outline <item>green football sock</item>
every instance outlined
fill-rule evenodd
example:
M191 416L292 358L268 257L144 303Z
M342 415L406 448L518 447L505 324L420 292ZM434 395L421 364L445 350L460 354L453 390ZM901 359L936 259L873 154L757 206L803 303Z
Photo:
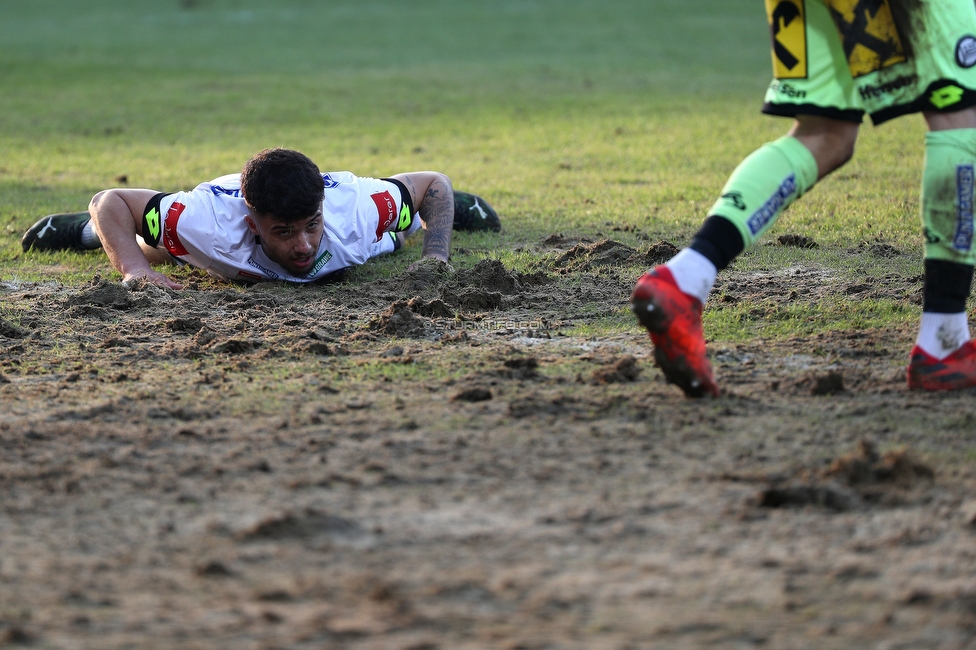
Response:
M741 235L746 248L750 248L776 220L783 210L812 187L818 179L818 165L812 153L798 140L791 136L785 136L759 148L742 161L731 176L723 189L721 197L712 207L708 214L721 216L735 224Z
M925 164L923 176L921 206L925 240L925 259L938 260L971 266L976 262L976 248L974 244L974 179L976 175L976 130L971 128L927 132L925 140Z

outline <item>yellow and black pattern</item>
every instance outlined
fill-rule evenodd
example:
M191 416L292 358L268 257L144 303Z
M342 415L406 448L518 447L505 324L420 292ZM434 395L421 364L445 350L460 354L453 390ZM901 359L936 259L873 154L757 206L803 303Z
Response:
M775 79L802 79L808 77L808 54L806 28L806 13L805 0L765 0L766 10L772 38L772 55L774 75Z
M841 36L844 52L847 58L852 77L856 78L888 67L907 60L906 52L888 0L824 0Z

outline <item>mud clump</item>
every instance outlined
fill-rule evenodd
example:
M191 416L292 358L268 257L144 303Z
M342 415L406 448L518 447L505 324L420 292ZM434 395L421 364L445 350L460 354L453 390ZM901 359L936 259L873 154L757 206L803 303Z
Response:
M411 311L422 316L432 318L453 318L455 315L453 310L442 299L436 299L429 301L425 301L417 296L409 300L407 304Z
M327 514L313 509L309 509L297 514L288 513L263 520L239 534L238 538L242 541L254 541L300 539L309 539L325 535L333 537L356 538L364 533L356 523L345 518Z
M917 458L907 449L893 450L880 455L874 444L869 441L860 441L857 452L835 459L823 473L825 477L833 478L849 485L873 487L882 484L894 485L903 488L912 488L921 481L931 481L935 476L934 470Z
M167 320L163 324L163 329L168 332L175 333L195 333L201 330L205 326L200 318L186 318L178 317Z
M480 312L498 309L502 303L502 293L495 291L489 291L479 288L468 287L458 292L457 297L459 307L466 312Z
M460 391L451 398L452 401L473 402L478 402L491 400L493 397L491 390L483 387L472 387Z
M105 282L96 278L92 287L83 290L76 295L68 299L67 303L72 306L97 307L122 311L126 311L132 308L134 303L129 290L122 284Z
M830 372L825 375L815 376L810 379L812 385L810 389L811 396L826 396L838 394L845 391L843 376L840 372Z
M468 270L458 272L457 279L461 286L483 288L509 295L519 292L522 288L521 284L515 274L506 269L500 260L494 259L485 259L478 262L475 266Z
M587 271L599 267L623 264L633 259L637 252L636 250L619 242L609 239L603 239L592 244L579 244L562 255L554 262L553 266L566 272L575 271Z
M502 368L497 373L504 378L529 380L539 378L537 370L539 365L538 360L534 357L512 357L505 360Z
M454 272L453 267L449 264L431 257L426 257L417 262L400 276L399 283L403 285L406 290L411 292L420 291L434 287L448 279Z
M649 266L655 266L667 262L679 252L679 248L672 243L665 240L662 240L650 246L648 250L643 256L643 263Z
M395 301L388 309L374 318L369 325L369 330L392 337L405 338L423 338L427 333L426 322L415 314L407 301Z
M809 249L818 248L819 244L814 240L812 238L797 234L785 234L778 237L776 242L779 246L800 248Z
M0 319L0 337L11 339L21 339L26 337L28 333L26 330L2 319Z
M757 506L768 508L818 506L839 512L858 509L870 504L889 507L899 506L911 501L914 491L931 483L935 476L934 470L906 449L894 450L880 454L873 443L867 440L860 442L856 452L836 458L825 469L801 472L799 480L785 484L774 484L759 492L755 497Z
M600 384L625 383L636 381L640 374L641 370L635 358L630 355L625 355L603 367L597 369L593 371L592 376L594 383Z

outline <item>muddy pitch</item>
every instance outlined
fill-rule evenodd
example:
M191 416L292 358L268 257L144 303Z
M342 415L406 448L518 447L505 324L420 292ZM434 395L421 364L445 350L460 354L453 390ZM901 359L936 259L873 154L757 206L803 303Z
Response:
M710 346L723 393L718 400L688 401L654 369L644 334L636 330L595 340L566 333L625 308L637 267L668 257L675 247L662 241L640 250L612 241L580 242L553 235L536 246L549 252L546 266L533 273L515 273L493 259L456 271L431 267L393 279L319 287L236 287L203 281L182 292L96 280L84 287L0 283L0 645L60 648L719 648L969 648L976 644L976 391L937 396L907 392L902 369L913 332L867 330L784 342ZM917 305L920 279L893 276L854 284L832 283L813 268L781 274L724 274L710 309L762 296L768 302L869 295Z

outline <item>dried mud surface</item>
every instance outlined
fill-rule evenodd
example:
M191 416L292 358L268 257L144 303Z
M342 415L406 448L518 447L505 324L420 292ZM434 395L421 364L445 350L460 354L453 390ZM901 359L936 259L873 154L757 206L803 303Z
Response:
M390 280L298 288L267 285L245 289L203 281L181 292L95 280L88 287L0 284L0 645L60 648L527 648L970 648L976 646L976 392L924 396L906 391L902 370L913 332L868 330L775 343L710 346L723 394L718 400L687 400L654 369L645 335L636 330L595 340L566 333L625 307L633 279L619 264L653 264L674 252L666 241L638 251L613 241L576 242L555 235L535 245L551 260L548 269L521 275L490 259L454 273L432 264ZM709 308L718 310L762 295L765 305L867 294L918 304L920 278L868 278L857 284L834 281L816 269L795 268L767 274L726 273Z

